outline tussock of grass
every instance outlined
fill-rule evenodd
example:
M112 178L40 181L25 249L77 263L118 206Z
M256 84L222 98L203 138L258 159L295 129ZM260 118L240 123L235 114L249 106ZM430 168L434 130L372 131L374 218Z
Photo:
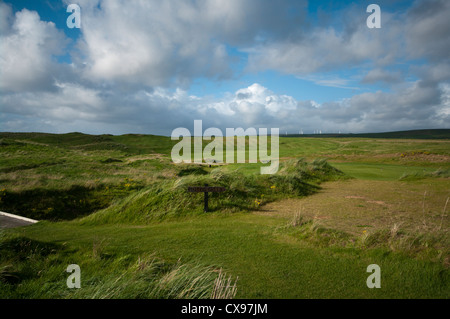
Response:
M16 281L17 278L14 273L12 264L10 264L6 261L2 261L0 264L0 283L5 282L11 282ZM4 230L0 227L0 251L2 248L5 236Z
M199 166L188 166L188 167L181 169L180 170L177 174L178 177L190 175L205 175L209 173L206 170Z
M298 212L287 225L281 228L293 236L301 240L314 246L323 247L340 247L364 249L373 249L380 248L395 252L401 253L411 257L443 263L446 267L450 266L450 238L447 233L437 228L432 231L422 231L418 230L414 233L409 233L401 229L399 224L394 224L391 228L372 231L365 231L359 236L353 236L345 232L324 227L316 220L306 217Z
M301 226L311 221L311 220L307 218L299 212L297 212L292 219L288 226L292 227L296 227Z
M238 276L236 279L233 284L233 279L231 275L227 278L226 274L222 272L222 268L221 270L220 268L218 277L215 280L214 288L211 297L211 299L233 299L235 296L237 292L237 286Z
M183 264L179 262L173 265L167 265L162 261L152 257L148 260L139 259L137 265L132 265L120 275L112 275L102 279L99 283L93 284L89 284L71 294L66 296L69 298L84 298L107 299L125 298L128 299L210 299L216 297L217 289L217 280L220 278L217 273L221 274L221 270L217 270L211 267L203 266L199 264ZM225 286L220 288L220 295L233 297L235 293L235 286ZM141 266L144 262L145 266Z
M402 175L399 179L402 180L418 180L426 178L450 178L450 169L446 169L440 168L432 172L428 172L424 171L420 172L406 173Z
M292 235L299 239L311 244L315 246L321 247L340 246L340 247L349 245L352 241L350 235L342 231L332 229L321 226L319 222L316 220L306 217L301 214L296 214L292 220L288 223L286 229L291 232Z
M302 157L298 159L292 159L280 165L280 175L285 175L298 177L304 180L313 181L313 180L320 181L325 181L338 179L344 177L345 175L343 172L330 165L326 159L316 159L311 163L306 162Z
M404 253L413 257L421 257L425 256L429 259L437 261L448 262L448 259L450 252L448 248L450 243L449 236L444 232L437 231L433 232L424 232L408 233L399 229L398 225L394 225L391 229L384 229L372 232L366 232L359 237L357 243L359 247L366 248L387 247L392 251Z
M3 264L5 265L0 265L0 283L13 283L18 282L18 277L15 273L13 269L13 265L9 264Z

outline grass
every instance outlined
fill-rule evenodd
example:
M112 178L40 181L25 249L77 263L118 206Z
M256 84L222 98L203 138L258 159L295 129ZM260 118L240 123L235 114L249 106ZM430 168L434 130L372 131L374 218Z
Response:
M375 163L361 163L347 162L345 163L333 163L334 166L345 172L350 176L355 178L367 180L380 180L391 181L405 178L407 176L423 176L421 177L431 176L437 169L432 167L408 166L395 164Z
M108 299L114 298L199 299L220 297L232 298L236 292L237 286L224 284L225 275L222 270L196 263L183 263L179 260L174 263L168 263L151 254L144 254L135 259L130 255L124 254L116 255L99 248L94 241L92 252L70 248L65 244L52 244L30 239L25 237L2 238L0 250L2 254L0 272L0 298L85 298ZM63 271L73 260L80 260L79 264L82 270L82 289L68 289L63 279L69 275Z
M380 247L341 247L337 245L324 245L292 235L289 231L281 231L276 227L280 224L270 218L245 214L217 216L199 217L185 221L169 221L145 226L117 225L90 226L76 227L67 222L49 226L44 224L33 226L26 230L27 236L66 245L71 249L81 253L76 254L72 253L70 260L60 261L60 277L44 276L46 282L51 282L55 285L64 285L67 274L61 274L69 263L77 263L81 266L82 282L95 285L88 279L107 275L111 271L120 276L127 267L120 260L136 261L137 257L152 249L162 258L172 264L177 262L180 257L187 263L199 263L226 269L228 273L239 278L236 298L439 298L448 297L448 273L441 264L427 260L412 258L405 254ZM377 263L385 273L382 283L385 289L378 291L369 290L365 285L365 268L371 263ZM108 267L101 267L102 263L91 264L86 256L95 238L101 238L107 243L101 255L105 261L110 260ZM45 264L34 264L35 274L46 269ZM33 286L29 287L28 296L32 298ZM29 278L29 284L35 283L36 279ZM17 296L12 290L8 295ZM35 294L42 294L43 290L38 290ZM27 289L23 282L21 289Z
M173 165L169 157L173 141L165 137L134 135L113 136L109 135L95 136L79 134L0 133L0 210L43 220L35 225L0 231L0 298L339 298L449 298L448 176L450 149L448 140L378 139L374 137L342 138L280 138L281 165L277 175L259 175L260 164L200 165ZM201 186L205 184L227 187L228 192L210 194L210 213L202 213L203 194L186 193L186 186ZM374 263L379 264L382 272L382 289L368 289L366 267ZM76 263L81 267L81 289L67 289L67 265Z
M283 164L279 174L273 175L244 175L238 171L231 171L220 168L213 169L209 174L202 169L200 175L198 168L182 169L181 177L171 180L158 181L150 186L132 194L122 200L116 202L107 208L80 220L82 224L123 223L147 223L155 220L160 221L167 218L203 214L203 193L191 193L187 191L188 186L201 186L206 184L225 187L227 190L225 194L211 193L210 211L233 212L256 210L263 204L291 194L291 196L304 196L314 193L320 188L317 184L327 180L343 177L343 173L330 166L326 161L322 160L315 161L310 164L301 159L294 161L290 161ZM192 173L186 176L186 171Z
M430 177L436 177L449 178L450 176L450 171L449 169L445 169L439 168L439 169L429 172L431 171L422 171L410 173L404 173L400 178L400 180L415 180L424 179Z
M422 229L413 233L401 228L401 224L394 223L390 228L374 229L368 229L366 224L360 235L353 236L345 231L325 227L315 219L301 213L297 213L288 224L280 229L287 229L290 235L307 241L317 247L340 247L365 249L381 248L393 252L397 252L415 258L425 260L433 260L442 264L446 267L450 266L449 249L450 239L447 233L440 228L435 228L431 231L426 232Z
M371 133L360 133L356 134L348 133L341 134L333 133L327 133L318 135L316 134L307 134L303 135L291 134L288 136L293 137L315 137L340 138L344 137L349 138L358 138L365 137L381 139L398 139L402 138L407 139L450 139L450 129L427 129L425 130L419 130L397 131L393 132Z
M415 181L402 181L396 180L390 181L368 180L342 180L325 184L320 192L301 199L291 198L267 204L258 213L275 217L287 221L300 212L304 218L313 219L320 223L324 227L345 232L358 237L364 231L389 229L395 224L399 225L404 230L411 233L423 232L427 233L446 232L449 226L449 221L447 216L448 204L448 182L444 179L429 178Z

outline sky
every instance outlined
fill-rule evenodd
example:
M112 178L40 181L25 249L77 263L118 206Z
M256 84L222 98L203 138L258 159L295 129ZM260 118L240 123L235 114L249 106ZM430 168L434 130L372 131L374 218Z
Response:
M440 128L450 128L450 1L446 0L363 0L359 1L247 0L60 0L56 1L20 0L0 1L0 131L65 133L80 132L91 134L124 134L131 133L167 135L180 126L193 131L194 120L203 120L203 128L216 127L225 132L225 128L279 128L281 133L358 133ZM373 3L380 7L381 28L369 28L366 22L371 13L366 8ZM66 10L71 3L80 6L80 28L68 28L67 20L72 13Z

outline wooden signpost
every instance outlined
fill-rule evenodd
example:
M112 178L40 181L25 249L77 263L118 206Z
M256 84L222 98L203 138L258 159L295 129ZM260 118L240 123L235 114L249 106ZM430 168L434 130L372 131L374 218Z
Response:
M204 212L207 212L208 210L208 192L223 192L227 189L224 187L211 187L206 184L204 187L188 187L188 192L204 192Z

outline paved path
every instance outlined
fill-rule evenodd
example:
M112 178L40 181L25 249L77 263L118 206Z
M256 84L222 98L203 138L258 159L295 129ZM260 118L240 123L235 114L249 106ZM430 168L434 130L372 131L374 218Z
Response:
M35 223L38 221L16 215L0 212L0 228L12 228L30 225Z

